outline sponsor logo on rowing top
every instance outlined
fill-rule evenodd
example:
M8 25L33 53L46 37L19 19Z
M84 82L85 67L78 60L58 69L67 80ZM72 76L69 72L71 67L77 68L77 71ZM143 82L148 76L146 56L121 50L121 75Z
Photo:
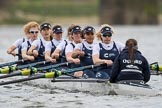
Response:
M113 53L105 53L104 56L106 58L115 56L115 54Z

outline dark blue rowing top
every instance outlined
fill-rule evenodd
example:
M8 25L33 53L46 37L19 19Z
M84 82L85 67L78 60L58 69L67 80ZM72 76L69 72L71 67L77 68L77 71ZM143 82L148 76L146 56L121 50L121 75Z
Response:
M92 50L87 49L83 43L82 42L83 49L82 47L82 51L84 51L85 55L82 57L80 57L81 66L93 65L92 54Z
M55 51L56 47L51 39L52 48L51 49L51 54ZM61 63L61 59L60 58L56 60L56 63Z
M100 49L99 58L101 59L112 60L114 63L115 58L119 55L119 52L116 46L115 42L112 43L114 43L112 49L108 50L104 49L101 43L99 43ZM101 66L97 68L97 71L104 69L111 69L112 66L102 65Z
M64 39L65 43L65 46L61 54L60 55L61 60L62 64L63 62L67 62L65 52L66 47L68 44L69 43L65 40Z
M45 61L44 50L45 52L45 46L43 44L42 40L40 38L40 47L38 51L38 55L39 54L37 58L36 57L37 62L41 61Z
M21 44L18 48L18 60L22 60L22 56L21 49L22 51L22 46ZM25 42L25 38L23 38L23 42Z

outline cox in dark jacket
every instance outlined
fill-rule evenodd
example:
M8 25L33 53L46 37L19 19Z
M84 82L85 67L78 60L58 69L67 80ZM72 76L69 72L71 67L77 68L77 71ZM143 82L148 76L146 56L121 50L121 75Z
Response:
M126 48L124 49L123 50L120 55L116 58L112 67L112 70L110 78L110 82L115 83L113 82L117 82L123 80L143 80L145 83L149 81L150 79L150 72L149 65L146 59L141 53L142 52L138 51L136 45L137 47L137 41L133 39L129 39L127 43L126 44ZM128 42L131 41L132 41L131 46L130 48ZM136 43L134 46L132 43Z

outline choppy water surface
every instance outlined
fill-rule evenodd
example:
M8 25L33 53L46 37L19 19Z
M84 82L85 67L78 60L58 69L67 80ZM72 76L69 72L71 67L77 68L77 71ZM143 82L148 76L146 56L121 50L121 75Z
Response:
M29 108L42 107L53 108L51 107L58 108L91 108L89 107L96 108L136 108L138 107L143 108L162 108L162 95L147 97L149 96L98 96L79 92L75 93L72 93L61 90L42 89L38 87L29 86L21 84L11 84L13 85L1 86L0 87L1 92L0 95L0 104L1 108ZM139 48L141 51L146 57L150 63L157 61L161 64L162 64L161 54L162 50L161 44L162 42L161 38L162 32L162 26L114 26L114 28L116 32L114 36L113 37L114 40L120 41L124 43L129 38L133 38L137 39L139 44ZM0 36L1 40L0 45L0 61L2 62L6 62L15 60L16 58L13 57L9 55L7 55L6 50L15 40L23 36L23 31L22 26L4 26L0 27ZM162 91L162 76L152 76L150 81L149 84L154 87Z

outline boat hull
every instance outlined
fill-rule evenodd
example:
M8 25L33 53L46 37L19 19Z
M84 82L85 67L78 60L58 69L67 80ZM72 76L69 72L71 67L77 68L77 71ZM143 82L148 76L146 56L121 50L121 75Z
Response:
M111 82L107 81L100 81L95 79L65 79L66 77L65 78L57 79L56 80L52 82L51 79L39 79L31 81L28 81L24 83L30 85L34 86L38 86L42 88L54 89L58 89L67 91L72 92L84 92L97 95L136 95L141 95L146 96L144 95L151 96L157 95L159 94L159 90L149 87L151 86L147 86L144 84L140 84L140 86L137 86L129 84L109 83ZM66 82L64 81L66 80Z

